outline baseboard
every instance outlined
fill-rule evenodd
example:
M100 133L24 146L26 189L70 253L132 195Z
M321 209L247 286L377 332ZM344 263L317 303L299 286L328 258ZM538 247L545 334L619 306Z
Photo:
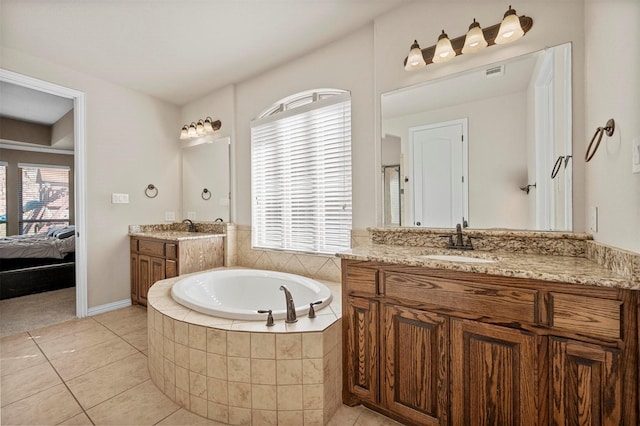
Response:
M89 308L87 314L91 316L123 308L131 306L131 299L126 299L114 302Z

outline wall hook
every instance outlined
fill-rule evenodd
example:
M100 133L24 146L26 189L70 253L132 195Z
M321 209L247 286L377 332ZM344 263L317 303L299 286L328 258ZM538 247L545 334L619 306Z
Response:
M154 184L149 184L145 190L145 195L149 198L155 198L158 194L158 188L153 185Z
M529 194L530 190L530 188L534 188L536 187L536 183L532 184L529 184L522 187L519 187L519 189L525 192L527 193L525 194Z
M585 154L585 161L588 162L590 161L598 149L604 133L606 133L609 137L613 135L615 130L615 123L614 119L609 119L604 127L598 127L588 146L587 150ZM597 141L595 146L591 152L592 145L596 139L597 136Z

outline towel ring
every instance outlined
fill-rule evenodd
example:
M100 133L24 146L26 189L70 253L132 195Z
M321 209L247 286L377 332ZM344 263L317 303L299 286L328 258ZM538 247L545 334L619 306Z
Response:
M154 184L149 184L145 190L145 195L149 198L155 198L158 194L158 188L153 185Z
M210 200L212 196L212 193L206 188L204 188L201 194L202 199L206 200ZM208 197L205 196L208 194Z
M613 135L615 130L615 123L614 119L609 119L607 122L605 127L598 127L588 146L588 148L585 154L585 161L589 162L597 151L601 141L602 137L605 132L609 137ZM596 144L592 152L591 153L591 148L597 136L598 138Z
M563 162L564 156L559 156L554 165L551 175L551 179L554 179L557 175L561 167Z

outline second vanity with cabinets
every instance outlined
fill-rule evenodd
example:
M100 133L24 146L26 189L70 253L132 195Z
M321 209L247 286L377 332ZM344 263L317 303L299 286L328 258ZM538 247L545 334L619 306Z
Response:
M133 226L129 233L130 239L131 289L132 303L146 306L148 289L157 281L182 275L218 267L225 266L225 253L224 246L226 234L212 229L204 232L188 232L182 223L172 225L151 225Z
M638 280L627 278L580 256L573 250L584 250L587 241L552 242L553 251L571 255L544 255L527 253L538 241L524 241L525 251L480 251L460 252L413 246L374 245L342 254L343 298L343 402L349 405L361 403L407 424L426 425L461 425L638 424ZM463 256L454 261L446 260L449 255Z

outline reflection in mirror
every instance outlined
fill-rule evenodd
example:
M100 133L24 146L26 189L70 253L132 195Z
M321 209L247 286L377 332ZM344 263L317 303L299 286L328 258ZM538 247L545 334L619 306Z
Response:
M214 221L219 218L225 222L229 222L229 149L230 137L211 140L204 139L200 144L193 143L182 148L182 177L183 199L183 218L200 221Z
M383 225L388 226L453 227L458 223L477 229L499 228L541 230L572 230L571 57L571 44L565 44L382 95L382 125ZM398 190L386 169L399 166Z

